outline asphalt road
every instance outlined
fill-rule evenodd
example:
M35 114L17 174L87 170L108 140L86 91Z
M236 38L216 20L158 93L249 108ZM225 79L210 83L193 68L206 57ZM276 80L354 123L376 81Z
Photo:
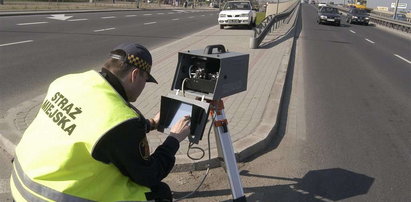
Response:
M50 19L51 15L13 16L7 17L0 17L1 26L0 31L0 77L0 118L10 108L26 100L44 93L49 83L57 77L72 72L78 72L88 69L101 67L108 55L110 50L120 43L132 41L142 44L152 49L217 24L217 11L205 10L155 10L153 11L137 11L65 14L72 17L64 21L60 20Z
M289 70L292 76L288 82L287 94L285 98L285 109L281 117L281 126L277 137L265 152L240 165L240 174L248 201L409 201L411 197L411 81L411 64L407 61L411 60L411 40L382 30L373 26L351 25L343 23L341 27L329 25L320 25L316 23L316 7L303 3L302 12L302 30L297 40L295 62ZM227 176L221 168L211 170L202 188L189 201L223 201L231 199ZM173 173L168 180L177 198L190 192L201 181L204 171L191 173Z

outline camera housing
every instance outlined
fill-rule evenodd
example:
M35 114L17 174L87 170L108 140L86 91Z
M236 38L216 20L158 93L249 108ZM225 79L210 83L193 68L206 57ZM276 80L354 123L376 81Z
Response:
M211 100L217 100L224 97L244 91L247 89L248 66L249 60L249 55L247 54L232 52L226 52L224 45L210 45L205 48L205 50L196 50L180 52L178 56L178 62L173 81L171 90L181 90L187 93L191 94Z

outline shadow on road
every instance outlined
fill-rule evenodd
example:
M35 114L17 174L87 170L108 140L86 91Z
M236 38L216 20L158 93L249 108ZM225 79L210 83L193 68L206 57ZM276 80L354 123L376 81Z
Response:
M244 193L247 195L251 193L247 198L248 201L330 201L328 200L337 201L368 193L374 181L374 178L343 169L339 168L327 169L310 171L302 178L288 178L253 174L246 170L241 171L239 175L251 177L290 181L293 183L282 185L278 185L254 187L244 187ZM191 198L202 197L224 196L231 195L231 191L229 188L224 190L216 190L200 191L194 194ZM188 192L175 192L174 194L177 198L188 194Z

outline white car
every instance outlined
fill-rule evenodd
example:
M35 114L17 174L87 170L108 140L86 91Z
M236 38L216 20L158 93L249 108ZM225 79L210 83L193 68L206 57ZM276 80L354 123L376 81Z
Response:
M321 7L327 6L327 4L322 2L318 3L318 5L319 9Z
M219 14L218 18L218 22L220 26L220 29L224 29L224 25L225 26L245 25L251 28L255 25L256 13L253 9L252 11L252 6L250 2L248 1L231 1L227 2L222 10Z

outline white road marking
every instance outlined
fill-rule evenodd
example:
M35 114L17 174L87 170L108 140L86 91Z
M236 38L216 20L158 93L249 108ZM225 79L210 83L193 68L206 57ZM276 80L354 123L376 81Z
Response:
M174 14L174 12L170 12L167 14Z
M136 15L127 15L124 17L134 17L138 15Z
M356 32L352 30L349 31L355 34Z
M178 18L174 18L176 19L171 19L175 21L179 20L179 18Z
M144 14L144 16L148 16L153 14Z
M25 43L33 42L33 40L26 40L26 41L12 42L13 43L0 44L0 47L13 45Z
M376 43L371 40L367 38L365 38L365 40L373 44Z
M0 194L9 193L10 193L10 188L8 187L10 187L9 183L9 179L0 179Z
M64 21L74 16L65 16L65 14L54 14L56 15L52 15L52 17L48 17L49 19L60 20Z
M194 18L194 16L189 16L191 17L187 17L190 18Z
M163 15L165 13L156 13L159 15Z
M73 19L71 20L67 20L71 22L80 21L85 21L89 19Z
M94 32L100 32L105 31L112 30L116 29L113 27L111 28L107 28L98 30L94 30Z
M100 17L103 19L108 19L117 18L114 16L108 16L104 17Z
M144 25L154 24L158 22L147 22L149 23L144 23Z
M29 25L44 24L49 23L47 22L33 22L29 23L22 23L16 24L20 26Z
M410 61L399 55L395 54L393 55L401 59L410 64L411 64L411 61Z

